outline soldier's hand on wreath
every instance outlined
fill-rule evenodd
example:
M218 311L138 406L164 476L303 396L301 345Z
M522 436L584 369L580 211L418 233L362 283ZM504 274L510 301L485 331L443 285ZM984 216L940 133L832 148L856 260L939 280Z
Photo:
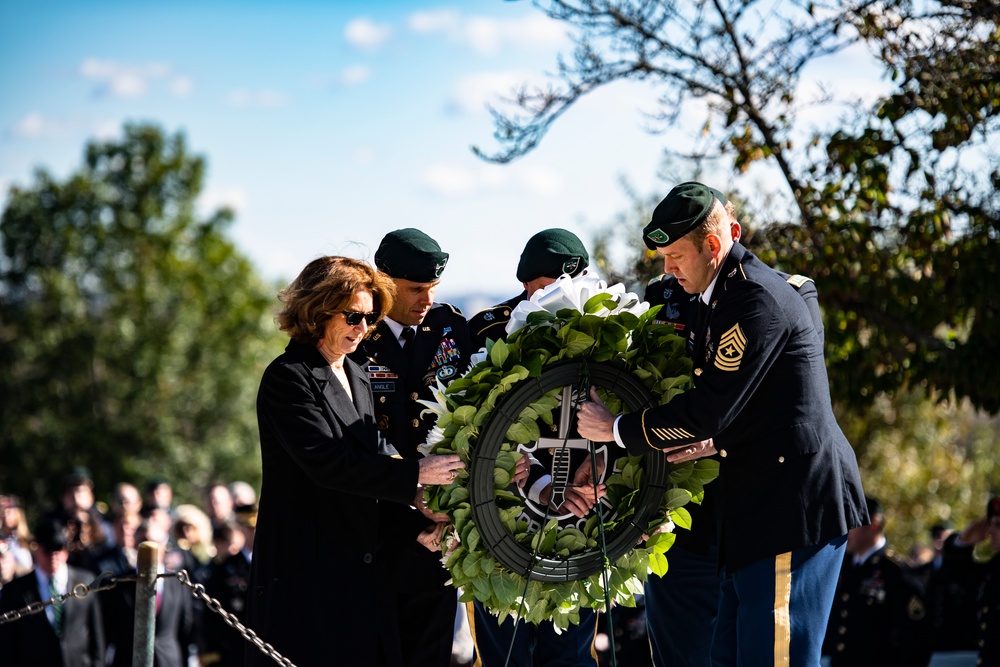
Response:
M419 460L419 468L418 483L425 485L445 485L451 483L457 476L459 471L464 469L465 465L457 454L448 454L444 455L433 455L425 457Z
M522 453L520 458L516 463L514 474L511 481L517 484L518 487L523 487L529 475L530 465L530 458Z
M564 507L569 510L577 517L582 518L587 515L600 499L606 495L606 488L604 484L597 485L596 490L594 486L593 467L589 452L574 474L571 486L566 489ZM602 475L605 467L605 462L603 458L599 458L597 464L598 479Z
M675 448L666 449L664 451L669 462L674 463L679 463L708 456L714 455L717 451L711 438L710 439Z
M424 529L417 537L417 542L432 552L437 551L441 551L441 540L446 523L436 523Z
M596 388L592 386L590 390L591 401L581 403L578 409L577 418L577 431L581 437L597 442L614 442L614 424L615 418L598 396Z

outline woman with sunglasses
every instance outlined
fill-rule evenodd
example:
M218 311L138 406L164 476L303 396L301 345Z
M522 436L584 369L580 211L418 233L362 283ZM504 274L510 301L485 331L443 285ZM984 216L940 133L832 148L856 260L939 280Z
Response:
M393 305L393 283L363 262L343 257L322 257L310 263L278 297L283 306L277 317L278 326L292 338L286 349L264 372L257 401L263 475L252 561L246 625L297 666L339 664L357 666L391 665L396 661L381 648L396 644L394 622L385 613L380 584L380 565L387 551L401 546L381 543L377 516L379 501L415 506L422 484L447 484L464 465L456 455L403 460L381 439L375 423L373 398L367 374L347 357ZM273 664L270 657L248 646L249 664Z

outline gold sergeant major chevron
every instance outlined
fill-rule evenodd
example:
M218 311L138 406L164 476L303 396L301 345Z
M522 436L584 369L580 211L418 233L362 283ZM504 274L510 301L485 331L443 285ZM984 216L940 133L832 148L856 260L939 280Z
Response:
M744 354L747 340L738 323L721 336L718 345L714 365L721 370L728 371L737 371Z

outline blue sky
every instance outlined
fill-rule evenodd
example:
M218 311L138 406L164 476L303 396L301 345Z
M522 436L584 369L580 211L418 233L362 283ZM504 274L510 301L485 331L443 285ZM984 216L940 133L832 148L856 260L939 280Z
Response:
M628 206L619 181L624 176L642 193L670 189L656 178L664 138L646 134L642 112L656 108L653 90L623 83L594 93L563 117L534 153L508 166L490 165L475 157L468 147L495 148L486 104L525 80L537 80L554 68L556 53L569 51L564 25L550 21L528 2L474 1L439 4L418 2L216 2L72 2L0 0L0 190L29 183L37 165L63 178L79 165L87 138L116 136L125 121L153 121L169 132L184 131L192 150L208 158L209 170L202 208L231 204L238 213L231 235L266 278L292 278L306 262L323 253L370 258L384 233L402 227L421 227L452 255L438 297L484 306L466 298L475 294L506 298L520 290L513 273L523 244L536 230L564 226L589 243L594 231Z

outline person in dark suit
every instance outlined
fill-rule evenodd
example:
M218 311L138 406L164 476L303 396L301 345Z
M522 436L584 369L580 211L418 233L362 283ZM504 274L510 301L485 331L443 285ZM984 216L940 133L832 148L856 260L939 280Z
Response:
M580 623L557 633L551 621L536 624L517 622L509 616L502 624L477 600L466 605L478 663L484 667L501 667L507 663L511 667L579 667L598 664L593 647L597 614L593 609L580 609ZM516 271L516 279L525 287L521 294L475 315L469 324L476 348L485 346L487 340L507 340L506 325L514 308L521 302L530 299L535 292L555 282L562 275L577 276L589 267L589 255L583 244L575 234L563 229L554 228L541 231L531 237L523 249ZM545 506L548 501L551 484L551 475L534 473L528 476L526 494L530 500ZM565 498L581 516L589 512L594 503L584 492L591 489L568 488ZM546 473L548 468L538 465L531 468Z
M386 614L386 588L378 567L386 555L407 546L389 538L377 515L380 504L394 503L404 507L416 502L419 484L448 484L464 466L457 455L402 459L381 440L376 423L370 384L366 373L347 357L393 305L393 285L364 262L342 257L322 257L309 263L292 283L278 294L283 306L276 320L291 339L284 352L265 369L256 399L262 458L262 477L247 604L247 625L299 667L329 665L332 660L352 666L397 665L402 659L391 648L398 644L395 620ZM271 659L257 650L247 650L247 666L274 664Z
M0 654L5 667L95 667L104 665L105 646L100 605L96 595L89 595L82 598L69 598L61 605L48 605L43 612L27 615L16 621L0 624ZM67 594L78 584L92 584L94 574L67 565L68 543L65 527L58 520L46 519L35 531L35 569L5 585L0 596L0 613L23 609L29 605L47 601L54 596Z
M246 597L249 588L251 560L244 548L245 540L239 525L234 521L226 521L213 530L213 540L218 553L211 563L205 587L207 595L219 601L224 609L236 616L241 622L245 620ZM244 662L246 643L242 636L219 615L209 612L204 615L201 637L201 651L199 656L202 667L241 667Z
M433 299L449 257L433 239L417 229L407 228L391 232L383 238L374 256L375 266L395 284L396 301L369 338L361 342L350 358L365 368L373 391L378 429L406 461L420 460L419 446L424 444L435 420L418 401L432 399L432 391L439 381L446 385L466 371L473 350L465 317L457 307ZM397 506L386 506L381 509L387 537L396 545L386 564L391 607L398 623L404 664L416 667L450 666L456 613L456 590L447 584L448 572L440 563L439 542L444 524Z
M674 188L656 208L643 233L646 244L664 256L664 272L674 274L684 291L700 294L693 330L694 388L663 405L615 418L592 390L592 400L579 406L578 433L592 441L615 442L635 455L667 449L670 461L681 461L717 453L722 461L715 490L719 495L719 549L723 578L719 609L711 655L714 664L817 664L849 529L869 523L856 458L833 415L822 345L805 303L784 279L732 238L724 205L706 185L690 182Z
M924 667L930 662L932 634L924 587L909 565L888 546L884 531L886 519L882 504L875 498L867 497L867 505L872 524L853 528L850 532L824 644L824 654L831 656L830 667L873 667L891 664L901 667Z
M663 576L651 575L644 584L644 604L646 612L646 627L653 666L658 667L706 667L711 664L710 652L720 594L716 513L718 495L713 487L709 487L700 505L692 503L686 506L692 518L692 530L677 532L675 541L668 554L669 569ZM648 282L644 298L651 306L661 306L655 321L673 326L677 335L687 338L688 355L693 355L694 340L690 335L689 315L697 308L698 293L688 294L672 274L661 274ZM822 342L825 335L815 282L804 276L777 272L796 291L806 304L815 328ZM712 193L724 206L733 241L740 241L742 228L736 217L735 206L720 192L711 188Z

